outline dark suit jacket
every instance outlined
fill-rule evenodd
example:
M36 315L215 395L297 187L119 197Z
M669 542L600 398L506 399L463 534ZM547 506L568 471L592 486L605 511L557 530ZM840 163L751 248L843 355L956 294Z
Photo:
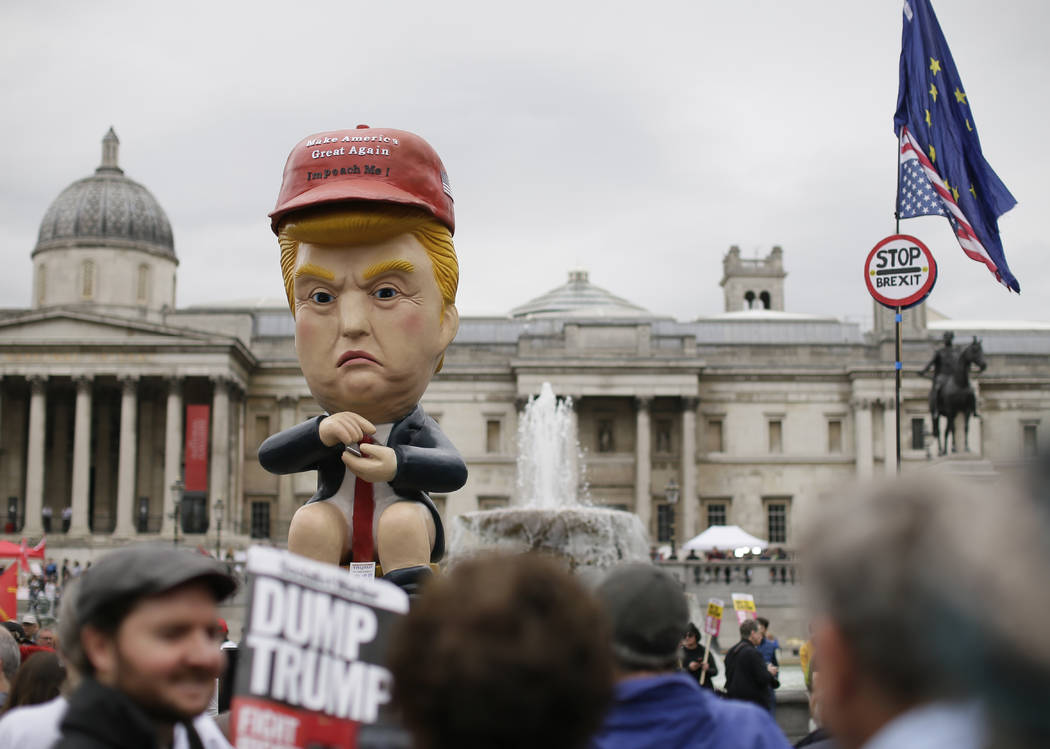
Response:
M728 651L725 657L726 681L726 693L729 698L752 702L768 710L770 709L770 699L769 688L778 683L775 677L768 671L766 662L756 647L747 640L741 640Z
M426 491L450 492L461 488L466 483L467 469L462 458L434 420L427 416L418 404L407 416L394 423L386 445L394 450L397 464L396 474L389 484L400 499L424 503L430 510L437 530L431 562L439 561L444 553L444 533L439 514ZM285 474L317 470L317 492L308 502L322 501L334 495L342 484L346 471L341 459L344 445L325 446L319 437L319 425L323 415L271 436L259 447L259 463L271 473Z

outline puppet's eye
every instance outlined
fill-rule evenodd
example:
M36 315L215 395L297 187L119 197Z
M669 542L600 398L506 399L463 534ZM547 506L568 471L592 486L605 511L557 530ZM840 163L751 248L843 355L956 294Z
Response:
M375 293L376 298L386 300L395 298L398 294L397 289L389 286L384 286L376 290Z
M310 296L311 300L319 304L329 304L334 300L334 296L328 292L324 291L317 291Z

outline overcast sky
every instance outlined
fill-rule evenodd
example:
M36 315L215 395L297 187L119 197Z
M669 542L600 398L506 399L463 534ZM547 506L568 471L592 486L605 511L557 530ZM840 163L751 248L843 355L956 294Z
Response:
M461 315L500 314L563 283L571 267L587 268L592 282L655 312L685 320L722 311L721 259L733 243L748 257L764 256L775 243L784 248L787 310L870 321L872 304L863 283L862 263L875 242L894 231L896 144L893 128L901 34L901 0L650 0L646 2L298 2L94 2L0 4L0 143L0 307L29 306L32 252L43 213L61 190L99 165L101 136L113 125L121 141L119 162L128 176L149 188L171 219L179 260L177 306L282 296L276 243L268 224L287 154L300 137L364 123L415 131L436 147L449 173L456 201ZM1023 289L1020 296L1005 291L982 265L966 259L943 218L910 219L900 227L930 245L941 268L930 306L955 319L1050 320L1050 258L1039 222L1050 215L1047 145L1050 4L1042 0L935 0L935 7L965 85L987 158L1019 202L1000 222L1006 256Z

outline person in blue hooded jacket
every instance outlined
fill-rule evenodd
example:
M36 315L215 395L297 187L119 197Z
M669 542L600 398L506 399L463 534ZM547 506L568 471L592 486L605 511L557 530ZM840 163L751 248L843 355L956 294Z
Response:
M722 746L743 749L782 749L791 746L769 713L749 703L721 699L701 688L692 677L676 671L679 644L688 625L688 608L680 585L672 576L649 564L628 564L612 570L595 591L605 610L610 624L617 679L613 705L591 743L592 749L714 749Z

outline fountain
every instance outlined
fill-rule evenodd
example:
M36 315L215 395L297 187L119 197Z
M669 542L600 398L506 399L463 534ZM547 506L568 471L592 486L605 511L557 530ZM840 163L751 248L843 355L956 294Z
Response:
M541 551L565 558L573 570L604 569L624 561L649 561L649 546L645 530L637 516L632 513L590 505L585 489L583 502L578 496L581 456L575 430L575 421L570 400L558 401L549 383L544 383L538 396L531 398L525 407L518 429L517 496L510 507L465 513L455 518L450 529L450 562L487 550L496 550L512 552Z

